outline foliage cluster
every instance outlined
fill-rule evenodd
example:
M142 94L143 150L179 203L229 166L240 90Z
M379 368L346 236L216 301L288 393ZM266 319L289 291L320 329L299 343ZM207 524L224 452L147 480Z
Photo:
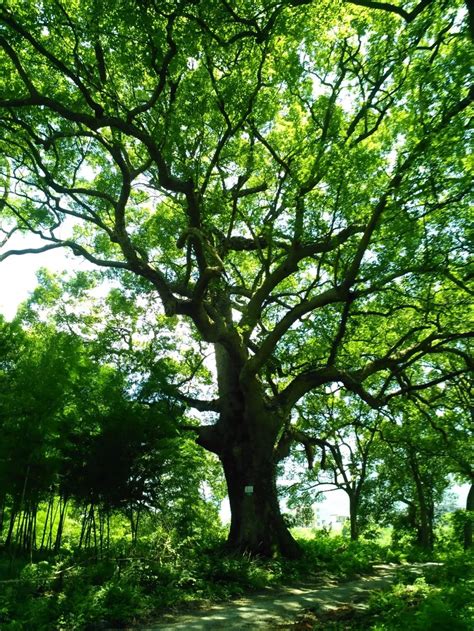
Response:
M203 454L192 438L179 435L180 409L164 398L150 406L142 405L131 399L125 375L116 368L100 360L98 347L43 324L29 329L0 321L0 332L5 349L0 366L0 539L6 547L30 553L60 548L68 516L78 527L69 527L68 536L70 545L97 550L109 547L111 535L111 519L115 514L127 520L130 538L136 541L141 521L148 515L161 515L162 522L167 520L185 536L189 534L189 511L217 514L217 505L206 504L204 486L217 490L221 482L212 456Z

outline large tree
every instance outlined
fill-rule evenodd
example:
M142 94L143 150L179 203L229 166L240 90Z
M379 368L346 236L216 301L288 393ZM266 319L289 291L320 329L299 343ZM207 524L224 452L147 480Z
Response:
M201 0L190 1L126 0L110 3L49 0L39 3L4 2L0 13L1 75L0 105L3 251L1 257L62 247L123 278L137 277L135 290L156 295L156 313L184 319L189 325L179 330L214 346L217 372L216 398L210 401L187 400L198 409L216 412L216 422L196 430L199 444L218 455L225 471L232 513L229 542L233 547L269 554L276 550L293 555L297 548L280 515L275 487L275 467L299 433L292 431L291 409L307 392L336 382L376 407L400 393L451 377L437 370L437 357L452 352L454 376L465 369L466 354L457 347L469 330L465 318L468 273L466 225L470 179L466 154L469 60L464 6L454 1L426 0L402 8L391 3L294 0L256 1ZM21 248L7 242L19 230L43 241Z

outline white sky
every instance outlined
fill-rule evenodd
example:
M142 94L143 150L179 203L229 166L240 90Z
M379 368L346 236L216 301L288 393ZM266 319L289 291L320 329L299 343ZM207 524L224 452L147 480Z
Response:
M58 272L78 264L78 260L74 261L66 257L66 253L62 248L38 254L29 254L9 257L0 263L0 311L9 321L13 318L20 303L27 299L29 294L37 286L36 273L42 267L46 267L52 271ZM25 237L17 237L8 244L7 250L23 247L33 247L32 241Z

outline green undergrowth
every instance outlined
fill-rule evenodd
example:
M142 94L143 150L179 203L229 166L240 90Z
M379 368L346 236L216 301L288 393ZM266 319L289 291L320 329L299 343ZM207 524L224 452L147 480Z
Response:
M223 535L217 535L204 541L199 538L180 539L163 530L133 545L125 541L117 541L106 553L99 555L90 551L64 551L57 555L29 562L4 555L0 559L0 630L7 631L26 629L49 631L53 629L76 630L119 628L156 619L163 611L197 607L239 596L270 585L287 584L305 580L325 580L328 575L342 581L371 570L374 563L398 560L390 550L371 542L351 543L341 537L319 536L299 541L304 554L297 560L252 558L248 556L233 556L226 553Z
M356 605L345 605L329 611L309 611L291 627L296 630L329 631L471 631L474 627L474 606L472 598L474 591L474 560L472 555L460 553L445 558L444 563L430 564L420 567L415 571L409 567L400 568L395 585L389 591L373 593L364 608Z
M404 555L400 552L396 552L373 541L363 541L351 542L341 536L334 536L317 533L313 540L304 539L299 542L304 554L301 559L292 563L288 569L297 578L307 576L313 573L318 575L325 571L340 580L350 579L371 571L374 564L381 563L399 562L404 561Z

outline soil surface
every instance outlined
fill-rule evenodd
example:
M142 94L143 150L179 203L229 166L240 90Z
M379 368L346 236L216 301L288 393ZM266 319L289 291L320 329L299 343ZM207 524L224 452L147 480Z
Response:
M204 610L178 614L164 614L162 618L147 626L133 627L138 631L184 631L265 629L269 631L273 629L295 629L295 622L305 611L317 609L323 613L349 606L362 610L370 594L377 590L387 589L394 582L396 571L400 566L396 564L374 565L372 574L347 582L338 584L329 578L316 582L316 580L280 587L271 587L239 599L213 605ZM422 567L428 564L413 564L405 567L417 574L422 574Z

